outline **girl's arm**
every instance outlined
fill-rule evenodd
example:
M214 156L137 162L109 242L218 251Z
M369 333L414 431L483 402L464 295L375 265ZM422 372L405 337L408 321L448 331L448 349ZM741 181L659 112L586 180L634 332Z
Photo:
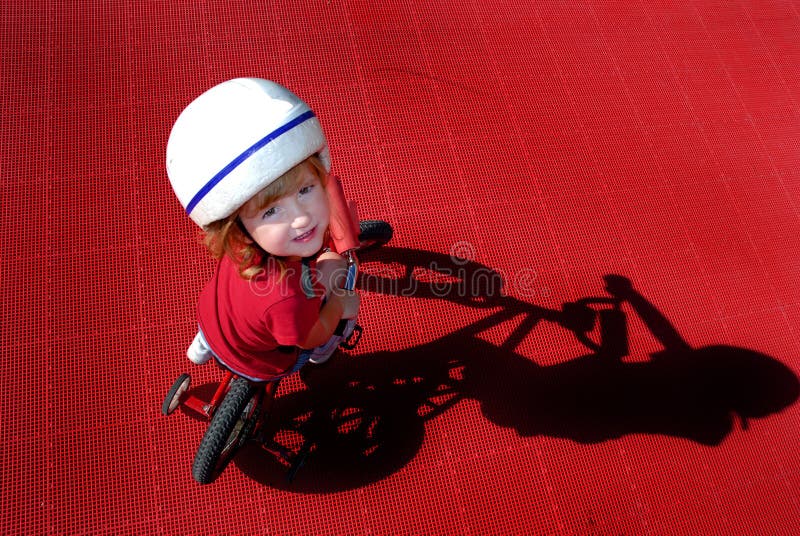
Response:
M305 342L299 346L303 349L313 349L326 343L332 336L339 322L343 318L354 318L357 314L360 303L360 299L357 293L353 291L344 291L340 290L330 294L326 303L320 310L320 315L316 322L311 329Z

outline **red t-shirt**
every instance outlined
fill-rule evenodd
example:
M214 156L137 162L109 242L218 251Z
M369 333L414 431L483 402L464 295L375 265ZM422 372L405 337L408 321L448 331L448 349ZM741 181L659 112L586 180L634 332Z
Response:
M219 263L213 276L201 292L198 302L198 320L205 339L215 354L233 371L254 379L270 380L291 368L296 362L300 345L306 340L319 315L324 288L317 282L313 298L307 297L301 286L302 265L300 261L285 261L286 271L282 278L276 265L248 281L239 275L235 264L226 256ZM316 264L313 260L310 267L313 272Z

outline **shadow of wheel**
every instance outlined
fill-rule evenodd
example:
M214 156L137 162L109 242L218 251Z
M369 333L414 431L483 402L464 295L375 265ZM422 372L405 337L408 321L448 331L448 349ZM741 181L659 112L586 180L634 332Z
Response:
M374 392L355 392L335 398L336 405L324 411L325 418L319 418L321 409L311 422L312 406L310 391L300 391L275 400L264 437L271 437L275 443L269 451L252 441L242 448L235 461L236 466L253 480L272 487L302 493L322 493L349 490L383 479L405 466L417 453L423 441L425 432L424 421L412 410L379 399ZM288 482L289 461L276 454L274 447L279 445L288 451L297 452L305 439L314 436L314 447L293 482Z

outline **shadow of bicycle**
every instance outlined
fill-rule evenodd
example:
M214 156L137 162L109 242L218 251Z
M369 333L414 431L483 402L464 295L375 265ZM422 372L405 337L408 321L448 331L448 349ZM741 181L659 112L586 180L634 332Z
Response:
M747 349L721 345L692 348L661 313L621 275L604 276L609 296L579 300L554 311L505 296L488 268L474 263L455 262L447 256L396 247L377 251L371 262L391 266L390 271L373 270L379 277L362 277L361 288L372 291L391 289L391 294L424 296L492 310L487 317L428 343L398 352L382 352L351 358L341 356L322 367L305 368L301 377L309 388L277 398L269 420L267 436L288 452L295 452L305 443L314 445L305 465L291 485L286 482L286 462L279 456L270 456L256 443L245 447L235 461L239 468L253 479L270 486L305 493L333 492L359 487L385 478L403 467L416 456L425 437L425 424L465 398L477 400L484 416L497 425L512 428L521 436L545 435L585 443L598 443L631 434L652 434L682 438L707 446L719 445L737 426L746 431L750 420L775 414L798 400L800 381L788 367L767 355ZM542 321L553 322L573 333L587 348L587 354L559 365L541 366L515 351L519 344ZM645 362L623 362L628 345L624 306L639 316L665 348ZM476 335L519 315L524 319L501 345L492 345ZM459 292L456 287L477 273L485 283L477 294ZM430 278L431 266L442 274L442 278Z

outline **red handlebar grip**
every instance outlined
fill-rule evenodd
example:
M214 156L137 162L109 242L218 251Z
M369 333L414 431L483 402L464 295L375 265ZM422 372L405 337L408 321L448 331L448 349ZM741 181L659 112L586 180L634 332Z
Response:
M340 179L335 176L331 176L328 181L327 190L330 206L330 223L329 228L331 237L338 253L342 253L349 250L357 248L360 244L358 237L358 233L353 231L358 228L355 226L358 224L352 221L351 209L345 197L343 187Z
M356 201L354 200L348 200L348 206L349 210L351 227L353 235L358 243L357 245L360 246L360 241L358 239L360 232L359 220Z

